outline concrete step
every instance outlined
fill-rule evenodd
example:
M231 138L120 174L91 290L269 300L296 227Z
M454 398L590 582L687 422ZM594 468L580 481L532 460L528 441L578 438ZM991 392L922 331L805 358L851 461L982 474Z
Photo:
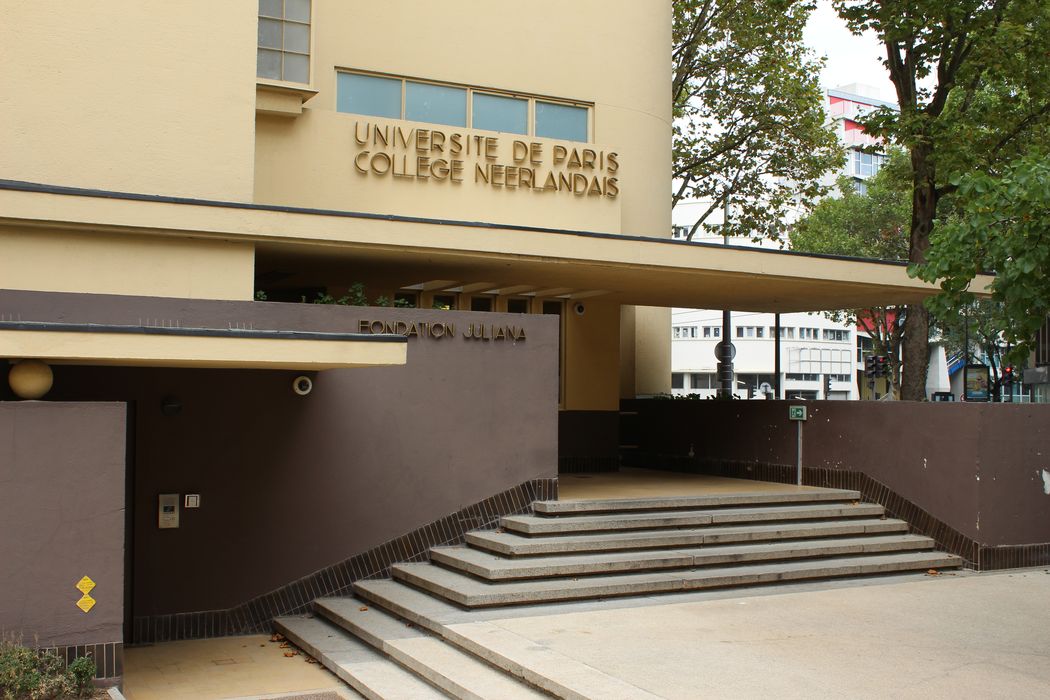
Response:
M906 534L847 538L830 538L743 545L713 546L700 549L612 552L590 554L519 558L507 558L469 547L461 546L431 548L430 555L432 562L491 581L519 580L533 578L563 577L667 569L693 568L720 564L852 555L857 554L930 549L935 545L933 540L923 536Z
M961 565L961 558L938 552L907 552L826 559L752 564L684 571L633 573L605 576L592 576L580 579L565 578L493 583L482 581L461 573L431 564L409 563L394 565L391 569L394 578L468 608L511 605L684 591L737 586L746 586L776 582L869 575L935 568L949 568Z
M719 543L725 544L747 542L906 532L909 526L902 520L857 518L836 521L798 522L669 530L652 530L589 534L573 534L527 537L508 531L475 531L465 534L468 545L505 556L527 556L640 549L690 547Z
M385 656L339 628L320 618L286 617L274 619L274 625L277 630L363 696L372 700L382 700L390 698L403 698L407 700L423 700L446 699L447 695L398 665Z
M837 489L803 489L803 490L780 493L743 493L688 496L619 499L601 499L538 501L533 504L535 512L545 514L586 513L650 510L668 510L690 508L714 508L726 506L842 501L858 501L862 497L858 491Z
M884 508L878 504L811 504L696 510L686 510L608 514L590 514L554 517L530 515L504 516L500 522L504 529L528 535L687 527L715 524L728 524L748 522L775 522L795 520L814 520L840 518L875 518L884 515Z
M578 700L614 698L618 700L658 700L655 696L589 665L558 653L502 628L497 623L474 619L456 606L411 587L389 579L359 581L354 590L359 596L441 636L451 643L516 677L523 677L530 683L557 697ZM335 598L317 601L318 608L329 605Z
M402 666L454 697L475 700L536 700L547 696L538 690L444 641L412 623L396 617L380 608L367 606L355 598L336 598L319 600L316 611L341 628L385 654Z

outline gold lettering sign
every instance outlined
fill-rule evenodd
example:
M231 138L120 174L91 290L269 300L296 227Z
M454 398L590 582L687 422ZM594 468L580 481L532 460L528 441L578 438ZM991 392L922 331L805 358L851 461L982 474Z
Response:
M358 149L353 158L353 167L361 176L382 178L386 177L427 181L464 183L464 172L471 173L474 184L508 190L527 190L535 193L560 192L583 198L594 197L616 198L620 192L618 177L619 157L617 152L556 144L547 153L542 142L512 139L508 149L500 138L428 128L409 128L357 120L354 126L354 141Z
M358 332L365 334L386 334L401 335L411 338L445 339L456 337L456 323L446 322L385 320L358 320ZM469 323L462 333L462 337L469 340L496 341L526 341L526 331L523 327L512 325Z

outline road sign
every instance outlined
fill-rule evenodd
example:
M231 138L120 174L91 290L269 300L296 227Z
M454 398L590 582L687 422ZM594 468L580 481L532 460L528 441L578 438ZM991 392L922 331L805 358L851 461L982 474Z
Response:
M807 407L800 405L789 406L789 420L796 421L807 421Z
M728 346L730 354L729 355L729 360L731 361L735 359L736 349L734 345L728 341L724 340L714 346L714 350L715 358L720 361L725 359L724 352L724 347Z

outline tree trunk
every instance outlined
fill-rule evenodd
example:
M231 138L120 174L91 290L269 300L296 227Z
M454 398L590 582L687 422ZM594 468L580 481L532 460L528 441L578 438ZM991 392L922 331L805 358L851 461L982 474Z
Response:
M912 218L910 234L909 262L924 264L937 207L937 194L935 186L934 167L930 159L930 145L924 141L912 147L911 154L913 177L913 195ZM929 356L929 314L922 302L908 306L904 327L902 347L903 375L901 383L901 400L922 401L926 399L926 385Z

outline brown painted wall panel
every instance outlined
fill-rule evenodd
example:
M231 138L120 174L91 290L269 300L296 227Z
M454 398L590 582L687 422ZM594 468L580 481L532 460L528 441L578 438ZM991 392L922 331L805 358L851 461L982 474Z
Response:
M106 403L0 402L0 631L20 635L26 643L41 646L79 645L122 641L124 566L125 405ZM98 585L90 594L97 602L87 614L74 605L82 594L74 585L86 574Z
M960 532L987 546L1050 542L1050 495L1045 494L1041 470L1050 470L1050 405L819 401L808 403L809 417L803 428L803 464L807 467L862 471ZM640 417L625 422L624 430L640 442L639 453L685 458L692 446L695 464L717 460L792 465L796 464L796 427L788 418L788 402L744 401L638 401L623 401L625 410L641 410Z
M407 366L325 371L314 376L314 392L303 398L292 393L293 371L55 367L55 386L48 399L134 400L136 409L135 532L134 612L136 616L229 608L530 479L557 476L557 318L546 316L299 304L197 301L127 297L0 292L0 313L17 313L22 320L168 325L357 332L359 320L390 319L456 323L456 338L410 338ZM182 511L179 530L159 530L156 525L157 493L200 493L201 508ZM524 326L525 341L470 340L463 337L469 323ZM176 396L183 410L175 417L161 415L161 400Z

